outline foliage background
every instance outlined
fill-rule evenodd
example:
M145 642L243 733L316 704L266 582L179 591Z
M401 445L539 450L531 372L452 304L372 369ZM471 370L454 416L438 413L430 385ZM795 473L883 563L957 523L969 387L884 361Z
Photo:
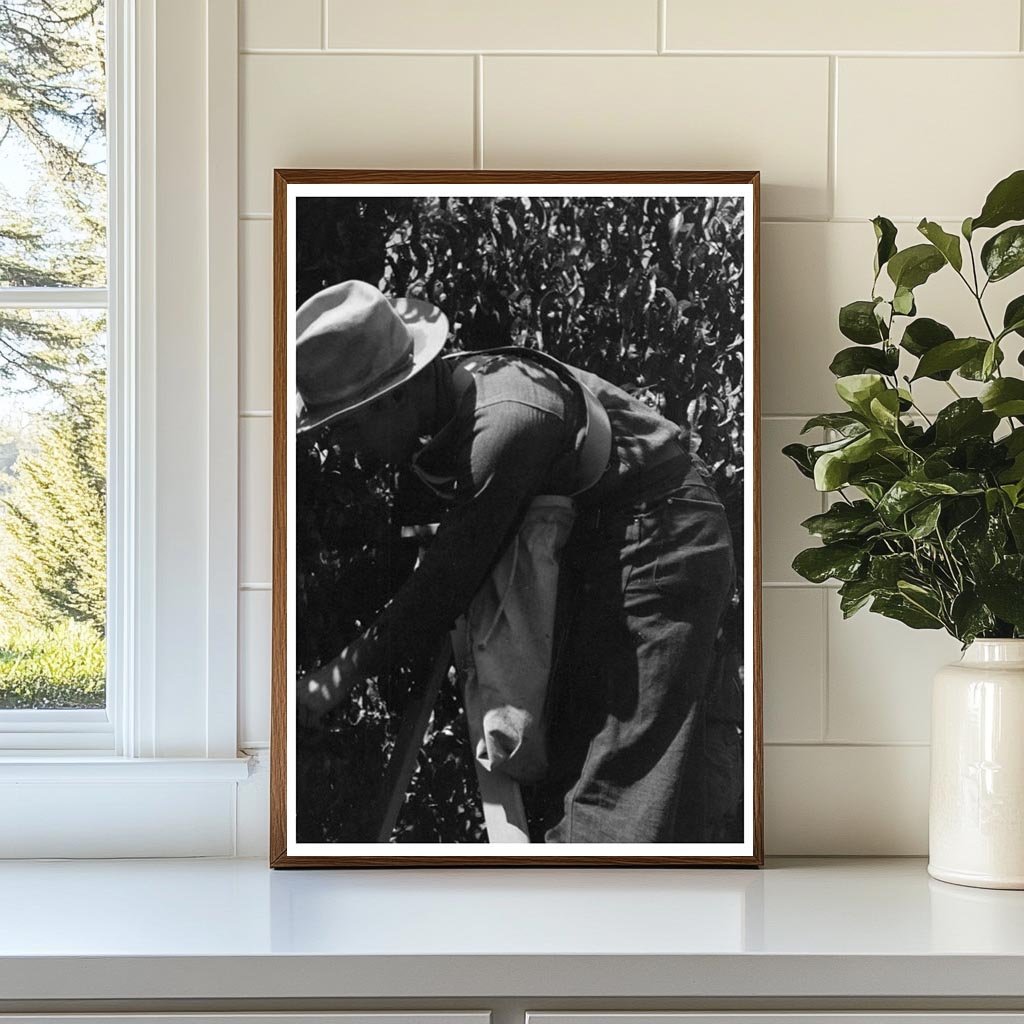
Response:
M106 153L105 6L102 0L0 0L0 708L102 707L105 702L106 359L104 317L91 311L23 309L2 302L4 288L69 288L101 286L106 282Z
M743 566L743 212L740 198L414 197L378 199L315 197L298 199L296 210L296 305L330 284L353 278L369 281L391 295L414 295L442 307L453 327L448 349L470 350L512 345L535 347L620 385L689 430L692 451L706 464L730 518L739 566ZM363 473L352 460L303 435L297 449L297 670L303 672L332 657L367 625L415 563L420 541L404 536L392 512L393 478ZM336 842L373 840L380 815L384 772L405 703L424 679L425 665L397 667L389 679L365 686L327 720L324 729L299 733L297 775L299 841ZM484 842L472 766L454 683L450 678L439 699L393 841ZM721 639L720 673L709 714L708 759L710 810L704 841L734 841L742 835L742 574Z

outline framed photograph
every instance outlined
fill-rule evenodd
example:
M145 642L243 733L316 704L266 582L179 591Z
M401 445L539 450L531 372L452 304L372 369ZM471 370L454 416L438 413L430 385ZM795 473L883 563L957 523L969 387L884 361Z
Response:
M758 346L759 176L755 173L277 170L274 208L274 469L271 866L761 865L762 861Z

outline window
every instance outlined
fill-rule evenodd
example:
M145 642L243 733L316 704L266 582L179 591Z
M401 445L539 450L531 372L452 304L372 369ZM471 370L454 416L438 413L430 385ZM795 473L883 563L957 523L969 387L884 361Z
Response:
M0 226L27 225L34 214L47 231L0 230L0 318L63 354L51 371L69 394L51 394L23 379L14 414L15 375L0 381L0 419L10 413L12 439L0 439L0 475L18 445L42 453L44 440L64 455L40 458L41 476L71 457L90 483L91 532L81 526L65 549L79 564L48 576L58 597L85 588L95 610L105 583L105 612L89 628L106 630L101 646L81 646L82 624L59 636L79 692L66 708L31 698L33 706L0 711L0 857L226 855L235 849L236 790L249 771L237 754L237 115L237 0L0 0L0 184L12 198L0 197ZM46 109L27 129L56 140L60 160L32 165L38 146L17 138L33 94ZM106 374L105 404L81 402L58 438L46 434L72 409L78 386L97 386ZM101 60L78 72L64 50L81 33ZM77 129L47 103L64 104L78 118L95 107L90 127ZM23 55L30 62L21 93L15 74ZM40 440L18 434L39 420ZM55 73L42 59L48 50L59 53ZM88 165L78 181L72 159ZM49 492L61 496L74 488L52 485ZM77 605L67 618L87 621ZM7 582L7 563L0 559L0 580ZM47 524L68 533L58 516ZM35 187L39 209L25 196ZM56 559L56 541L43 554Z
M112 747L106 679L107 509L107 57L105 0L0 0L0 204L0 730L21 735L18 745L36 745L41 734L56 731L74 746Z

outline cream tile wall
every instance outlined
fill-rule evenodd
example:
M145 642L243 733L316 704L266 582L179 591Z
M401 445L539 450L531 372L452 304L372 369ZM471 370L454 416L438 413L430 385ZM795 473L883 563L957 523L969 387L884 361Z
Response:
M805 0L578 0L481 3L477 0L240 0L241 371L240 733L244 748L264 749L268 738L270 622L271 178L274 166L761 169L764 201L762 284L766 835L769 854L925 853L927 844L928 684L935 667L958 654L953 640L865 615L843 622L833 588L808 586L791 571L790 560L805 541L798 521L822 509L821 500L778 454L808 414L834 406L828 360L841 343L834 325L839 305L868 294L873 234L865 219L881 211L911 235L921 215L953 223L976 211L988 185L1024 163L1024 76L1020 0L863 1L851 7ZM941 275L918 292L921 312L975 330L971 303ZM265 831L248 819L240 828L239 849L262 854ZM929 409L944 403L943 388L924 396Z

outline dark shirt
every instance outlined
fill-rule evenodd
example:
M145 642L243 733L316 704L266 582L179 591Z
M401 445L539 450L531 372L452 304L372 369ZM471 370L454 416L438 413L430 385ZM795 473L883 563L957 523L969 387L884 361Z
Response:
M358 656L359 667L369 675L377 673L389 657L401 657L433 646L463 612L515 532L530 500L540 494L573 494L572 472L585 414L579 390L553 370L522 356L483 353L446 360L438 367L438 403L444 423L414 458L414 470L446 506L438 533L418 566L364 636ZM682 453L680 428L602 378L569 368L597 397L608 414L613 434L613 449L607 470L595 486L580 497L584 505L621 502L640 487L646 470Z

